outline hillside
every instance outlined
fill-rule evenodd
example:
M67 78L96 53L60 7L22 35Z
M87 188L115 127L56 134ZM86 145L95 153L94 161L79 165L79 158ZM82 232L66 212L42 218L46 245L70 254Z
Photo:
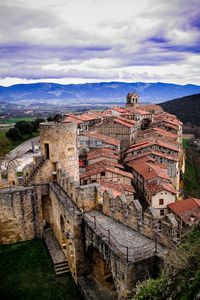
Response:
M162 103L159 104L164 110L177 116L178 119L185 123L190 123L194 125L200 126L200 93L198 94L192 95L185 97L176 99Z
M32 103L47 102L52 104L63 103L67 104L86 103L104 103L115 104L116 102L120 104L125 104L127 93L136 91L140 98L140 103L156 103L165 101L174 98L181 97L193 94L200 93L200 86L194 85L181 85L162 83L159 82L155 83L150 83L138 82L134 83L118 82L103 82L99 83L73 84L64 85L52 83L21 84L14 85L7 87L0 86L0 102L10 102L28 105Z
M200 223L194 227L188 235L182 238L182 243L177 249L170 253L164 269L161 276L157 279L149 281L140 285L136 289L136 294L133 298L133 300L137 300L141 299L146 300L164 300L168 299L187 300L191 299L198 300L200 296L200 251L199 253L200 245Z

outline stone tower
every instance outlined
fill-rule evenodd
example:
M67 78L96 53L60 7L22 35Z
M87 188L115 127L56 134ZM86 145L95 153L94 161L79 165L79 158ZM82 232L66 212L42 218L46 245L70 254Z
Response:
M139 97L136 92L132 93L128 93L127 95L127 98L126 107L135 107L139 105Z
M73 176L76 181L79 181L79 169L78 158L77 135L77 127L76 123L70 122L45 122L40 124L40 135L41 153L45 159L49 160L53 165L53 169L56 170L57 163L59 163L59 167L64 168L68 172L70 176Z

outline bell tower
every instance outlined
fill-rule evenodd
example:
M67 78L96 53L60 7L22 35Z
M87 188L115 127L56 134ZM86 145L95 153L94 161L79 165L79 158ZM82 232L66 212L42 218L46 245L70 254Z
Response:
M136 92L132 93L128 93L127 96L126 107L135 107L139 105L139 97Z

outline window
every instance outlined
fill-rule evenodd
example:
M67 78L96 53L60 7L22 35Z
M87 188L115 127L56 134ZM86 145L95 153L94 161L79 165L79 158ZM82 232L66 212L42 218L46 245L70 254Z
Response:
M101 176L105 176L105 172L101 172Z
M163 216L164 214L164 210L160 210L160 216Z
M74 151L74 147L70 148L68 148L68 152L73 152Z
M164 203L164 199L159 199L159 205L163 205Z
M83 183L85 186L87 184L87 180L84 180Z

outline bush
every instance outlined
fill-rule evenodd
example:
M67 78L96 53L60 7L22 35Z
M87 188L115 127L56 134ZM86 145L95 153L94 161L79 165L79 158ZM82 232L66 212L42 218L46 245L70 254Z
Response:
M22 135L19 129L15 127L15 128L8 129L10 130L6 133L6 137L7 137L12 140L15 141L21 140L22 139Z

